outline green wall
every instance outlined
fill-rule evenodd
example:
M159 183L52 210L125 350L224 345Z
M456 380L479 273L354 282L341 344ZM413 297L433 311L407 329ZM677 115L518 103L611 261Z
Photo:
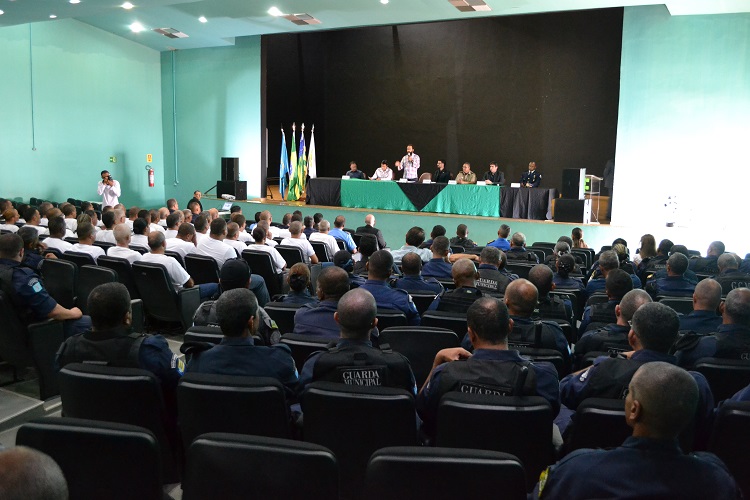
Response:
M745 231L737 231L747 223L747 180L750 175L750 40L750 14L671 16L664 6L625 7L623 30L620 97L613 218L613 222L642 227L653 225L664 229L669 218L679 226L694 228L693 237L702 239L696 246L702 250L714 239L722 239L730 250L750 251L750 239ZM677 200L674 214L664 206L670 196Z
M71 197L97 201L96 185L101 170L108 169L123 187L122 203L148 206L161 205L164 199L161 120L160 65L158 52L75 20L68 20L0 28L0 95L3 99L0 115L0 166L2 173L0 196L20 197L27 200L31 196L55 200ZM145 170L146 154L154 155L152 164L156 171L156 186L149 189ZM117 163L109 163L109 156L117 156Z
M262 191L259 184L261 163L261 82L260 37L236 38L236 46L161 53L163 132L166 172L166 198L175 197L183 209L195 189L203 191L214 185L220 177L220 157L240 157L240 179L248 182L248 197L259 197Z

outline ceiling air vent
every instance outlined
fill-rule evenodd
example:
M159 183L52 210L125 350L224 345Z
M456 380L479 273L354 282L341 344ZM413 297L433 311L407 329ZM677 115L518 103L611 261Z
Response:
M297 25L304 25L321 24L321 21L308 14L305 13L293 14L282 16Z
M173 28L157 28L152 30L155 32L161 34L169 38L175 39L176 38L188 38L188 35Z
M457 8L459 11L464 12L485 11L489 11L492 9L482 0L448 0L450 4Z

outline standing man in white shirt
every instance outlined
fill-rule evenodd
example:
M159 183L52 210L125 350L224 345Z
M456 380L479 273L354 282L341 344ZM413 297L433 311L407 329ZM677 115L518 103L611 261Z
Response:
M419 176L418 171L420 167L420 157L414 151L413 145L409 144L406 149L407 153L403 157L398 168L399 170L406 170L403 177L409 181L416 182Z
M111 206L113 207L119 203L119 196L121 196L121 189L119 181L114 180L107 169L101 172L101 180L98 184L98 190L97 188L98 195L102 196L102 206Z
M131 234L127 224L120 224L115 226L113 231L117 246L111 247L107 250L107 256L112 257L123 258L129 261L131 265L142 258L140 253L129 248L131 241Z

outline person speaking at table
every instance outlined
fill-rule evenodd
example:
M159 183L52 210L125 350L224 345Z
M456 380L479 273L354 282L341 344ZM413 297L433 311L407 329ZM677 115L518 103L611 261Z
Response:
M503 172L499 170L497 162L492 161L489 165L489 171L484 174L483 180L488 184L496 184L501 185L505 183L504 174Z
M413 145L409 144L406 149L407 153L403 157L398 167L399 171L403 169L405 171L404 178L415 183L418 179L418 170L420 167L420 157L414 151Z
M475 173L471 171L470 163L467 162L462 165L462 171L456 177L456 184L476 184L477 180L477 177Z
M536 163L534 161L530 161L528 168L528 172L524 173L521 178L521 183L522 187L539 187L542 177L541 173L537 171Z
M359 171L356 162L352 161L349 163L350 170L345 174L352 179L359 179L366 180L367 176L361 171Z
M388 162L386 160L382 160L379 168L375 171L374 175L369 179L374 180L393 180L394 177L393 172L388 166Z
M448 183L451 179L451 173L445 169L445 163L441 160L437 160L437 168L434 174L433 173L432 181L436 183Z

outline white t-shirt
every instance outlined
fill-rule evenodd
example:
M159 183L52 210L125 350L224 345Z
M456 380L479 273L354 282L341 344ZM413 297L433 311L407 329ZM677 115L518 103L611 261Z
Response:
M316 254L313 249L311 244L306 239L296 238L284 238L281 243L283 245L295 246L300 248L306 263L310 263L310 257Z
M269 254L274 265L277 274L281 274L283 270L286 265L285 261L278 251L274 248L270 246L264 245L253 244L246 247L251 250L263 252Z
M13 233L17 232L19 228L19 227L14 224L0 224L0 229L9 231Z
M165 232L165 239L176 238L178 233L178 230L170 229L166 229Z
M335 255L339 249L335 238L329 234L325 233L316 232L311 234L309 240L312 241L319 241L325 243L329 251L331 256Z
M196 230L195 237L196 246L204 239L209 237L208 233L201 233L197 231Z
M237 240L235 240L223 239L224 243L234 248L237 252L238 256L241 256L243 250L247 249L248 247L245 243Z
M64 253L72 249L73 248L73 244L67 242L62 239L58 238L49 237L44 240L44 244L46 244L48 248L53 248L58 250Z
M164 233L165 232L165 228L160 225L156 223L151 223L150 222L149 227L150 232L157 231Z
M24 227L31 227L35 229L37 231L38 235L48 235L49 233L48 229L44 227L38 226L34 226L29 224L25 224Z
M164 265L174 288L177 293L182 289L184 284L191 278L187 272L179 263L176 259L170 256L159 254L148 253L141 256L140 262L149 262Z
M196 247L196 254L205 255L213 258L217 263L219 268L221 268L226 260L235 258L237 257L234 248L219 240L214 239L210 237L206 237L201 240Z
M91 245L87 245L78 243L72 245L71 251L77 252L86 253L94 257L95 262L100 256L106 255L103 249L99 247Z
M122 258L127 259L131 264L141 259L142 255L138 252L124 247L117 246L111 247L107 250L107 255L111 257Z
M103 229L97 233L95 237L95 241L111 243L116 245L116 241L112 230L108 229Z
M240 231L238 236L238 240L245 243L253 244L255 242L254 241L251 235L245 231Z
M130 245L135 246L142 247L146 249L147 250L151 249L150 248L148 244L148 237L145 235L140 234L142 235L134 235L131 237L131 241Z
M166 240L166 249L169 251L173 251L181 255L184 259L187 254L194 253L196 250L196 246L191 242L187 242L181 239L174 237L176 238L170 238Z
M75 232L77 229L77 219L73 218L65 218L64 221L66 226L70 231Z

